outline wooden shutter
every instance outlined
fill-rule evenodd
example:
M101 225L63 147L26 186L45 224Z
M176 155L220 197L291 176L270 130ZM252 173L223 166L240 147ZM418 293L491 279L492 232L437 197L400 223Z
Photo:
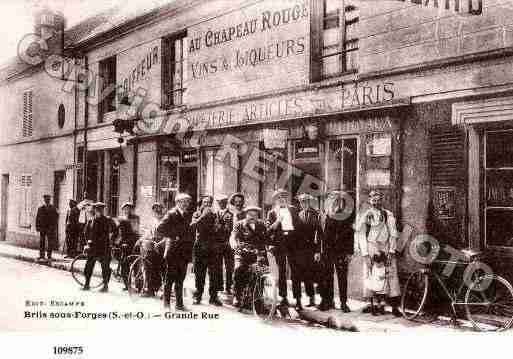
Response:
M430 135L431 149L431 182L433 186L455 186L463 184L465 180L465 134L460 128L437 128L432 130Z
M32 136L33 130L33 95L32 91L25 91L23 94L23 111L22 132L22 136L27 137Z
M31 224L31 199L32 175L22 175L20 178L18 196L18 201L19 205L18 210L18 226L25 228L30 228Z
M315 82L320 81L321 77L321 57L322 47L323 25L323 5L324 1L320 0L311 1L311 27L310 46L311 44L310 53L310 82Z

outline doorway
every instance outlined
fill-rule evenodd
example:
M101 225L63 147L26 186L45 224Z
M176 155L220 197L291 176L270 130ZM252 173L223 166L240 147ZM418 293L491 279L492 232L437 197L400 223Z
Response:
M9 187L9 174L3 174L1 179L0 190L0 241L5 241L8 223L8 213L9 213L8 209Z
M358 190L358 137L348 137L346 138L340 138L328 141L327 147L328 147L327 153L325 175L326 191L341 190L345 191L351 195L355 203L355 208L358 208L358 199L359 195Z
M65 234L65 222L67 209L66 172L62 170L60 171L54 171L54 194L53 203L57 210L59 214L58 221L58 237L59 243L64 242Z
M192 210L195 210L198 202L197 192L198 184L198 170L197 166L179 166L179 191L189 194L192 198L192 206L193 206Z

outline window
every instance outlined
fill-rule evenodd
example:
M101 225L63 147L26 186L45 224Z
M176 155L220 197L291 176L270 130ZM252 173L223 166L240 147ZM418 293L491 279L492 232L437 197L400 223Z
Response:
M106 113L111 112L116 110L116 57L114 56L99 62L101 63L99 64L100 86L100 94L99 92L100 99L98 111L98 121L99 123L103 122L104 116Z
M485 164L484 168L485 174L485 208L486 246L503 247L513 247L513 130L507 130L505 131L489 131L485 133Z
M163 99L162 98L163 107L169 108L183 105L183 95L186 89L185 86L187 73L186 64L187 57L186 38L185 34L166 38L163 43Z
M63 104L61 104L58 109L58 127L62 129L65 123L65 108Z
M31 228L31 201L32 179L32 175L21 175L19 179L18 196L18 203L19 203L17 216L18 222L18 226L24 228Z
M359 19L358 14L358 10L353 1L345 0L325 0L313 2L313 14L312 19L315 23L312 26L312 80L316 81L340 75L344 73L357 71L357 60L358 40L356 31Z
M28 137L32 136L33 130L33 94L32 90L23 92L23 114L22 133L22 137Z

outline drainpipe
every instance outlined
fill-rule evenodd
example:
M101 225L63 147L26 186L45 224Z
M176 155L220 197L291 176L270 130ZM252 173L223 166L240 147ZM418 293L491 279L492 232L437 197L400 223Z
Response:
M82 162L83 168L83 190L85 191L87 188L87 182L86 184L87 176L87 143L88 145L87 138L88 125L89 115L89 105L88 101L89 93L89 86L86 86L84 93L85 93L84 100L84 139L83 158ZM87 56L84 56L84 63L86 74L89 70L88 65L88 60Z

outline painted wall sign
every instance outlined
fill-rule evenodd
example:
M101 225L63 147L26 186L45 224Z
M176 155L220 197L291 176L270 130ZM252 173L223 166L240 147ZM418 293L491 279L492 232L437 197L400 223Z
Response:
M273 1L267 0L196 25L188 29L188 93L187 101L190 105L273 90L279 87L290 87L308 82L309 40L309 8L307 0Z
M187 121L196 128L203 129L227 127L253 123L263 123L286 119L306 117L340 112L357 108L374 106L389 103L396 98L394 83L390 82L385 82L372 85L362 84L353 84L338 88L331 88L324 91L309 92L305 93L279 96L206 110L193 110L186 114ZM167 132L171 132L172 126L168 126Z

